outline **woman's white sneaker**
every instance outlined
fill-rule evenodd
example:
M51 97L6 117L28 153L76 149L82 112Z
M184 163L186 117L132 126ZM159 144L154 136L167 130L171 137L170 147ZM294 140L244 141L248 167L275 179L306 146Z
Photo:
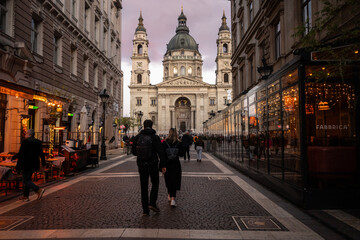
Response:
M171 207L176 207L176 203L174 199L170 201L172 202L170 203Z

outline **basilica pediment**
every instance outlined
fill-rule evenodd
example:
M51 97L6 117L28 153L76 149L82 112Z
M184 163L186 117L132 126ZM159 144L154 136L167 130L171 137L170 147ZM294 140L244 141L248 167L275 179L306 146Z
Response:
M184 77L180 77L172 80L166 81L155 85L158 87L209 87L212 85L207 83Z

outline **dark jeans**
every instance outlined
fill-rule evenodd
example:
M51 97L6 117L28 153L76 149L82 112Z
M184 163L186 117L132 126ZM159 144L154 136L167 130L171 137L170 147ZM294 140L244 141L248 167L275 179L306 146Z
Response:
M153 206L156 206L157 196L158 198L159 180L159 170L157 166L158 165L139 165L138 167L140 176L141 190L141 199L143 211L145 213L149 213L149 209L148 207L149 205ZM148 187L149 177L150 177L152 185L150 195L150 205L149 202L148 191Z
M30 189L33 189L34 192L37 192L39 189L39 187L32 182L32 179L31 179L34 172L35 171L24 171L22 175L23 187L23 196L24 196L28 197L29 195Z
M188 156L188 160L190 160L190 156L189 149L190 151L190 146L185 146L184 149L185 149L184 160L186 160L186 156Z

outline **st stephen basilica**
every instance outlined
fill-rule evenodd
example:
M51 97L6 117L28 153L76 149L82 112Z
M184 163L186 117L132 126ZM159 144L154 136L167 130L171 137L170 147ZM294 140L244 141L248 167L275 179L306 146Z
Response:
M149 42L141 13L140 12L139 22L134 35L133 44L131 81L129 86L130 90L130 111L136 119L140 111L143 116L142 121L146 119L151 119L154 124L153 128L160 134L166 134L171 127L182 131L190 130L196 133L203 133L203 122L216 112L225 108L231 97L232 80L230 63L232 50L230 32L229 27L227 26L225 14L223 14L222 21L218 34L217 45L216 69L215 73L216 77L216 84L210 84L203 81L202 70L203 60L199 50L199 46L195 40L189 33L189 29L187 25L187 19L182 10L178 19L178 23L175 36L171 39L167 45L167 49L163 59L163 81L155 85L150 84L150 78L148 48Z

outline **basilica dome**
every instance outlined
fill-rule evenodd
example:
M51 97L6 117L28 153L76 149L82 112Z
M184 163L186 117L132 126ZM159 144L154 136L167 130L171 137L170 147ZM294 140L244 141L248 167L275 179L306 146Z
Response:
M171 39L167 45L167 51L180 50L182 49L187 50L193 50L198 51L198 45L195 40L189 33L189 29L186 25L186 21L187 19L182 10L181 13L179 17L178 18L179 24L176 30L176 35Z

